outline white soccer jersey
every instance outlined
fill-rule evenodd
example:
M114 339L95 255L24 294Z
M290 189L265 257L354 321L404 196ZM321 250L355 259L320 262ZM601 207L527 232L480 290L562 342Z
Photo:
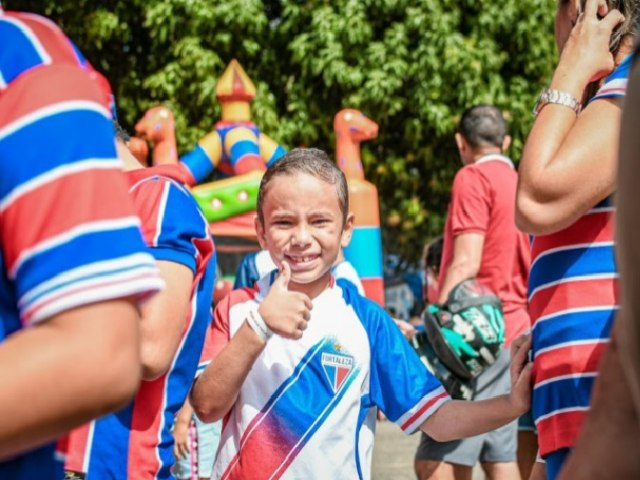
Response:
M343 288L341 279L314 299L310 322L301 340L288 340L278 336L272 337L248 374L233 408L226 417L212 479L306 479L369 479L377 406L407 433L412 433L449 397L436 378L429 373L383 309L373 302L359 295L354 288ZM220 351L246 319L248 311L259 304L276 276L275 272L256 283L256 289L235 290L217 306L210 340L212 356Z

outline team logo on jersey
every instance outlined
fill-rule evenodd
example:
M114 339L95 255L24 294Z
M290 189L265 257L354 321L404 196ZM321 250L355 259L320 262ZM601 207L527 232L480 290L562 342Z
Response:
M346 379L353 368L353 357L342 354L322 352L321 363L326 376L334 393L338 392Z

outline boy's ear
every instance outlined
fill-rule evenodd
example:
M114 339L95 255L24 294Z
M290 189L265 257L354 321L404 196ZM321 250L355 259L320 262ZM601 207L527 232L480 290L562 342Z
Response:
M265 232L264 227L257 214L254 218L254 225L257 236L257 238L262 249L265 250L267 249L266 244Z
M346 248L350 243L352 237L353 229L355 218L353 213L349 212L345 221L341 238L341 247Z

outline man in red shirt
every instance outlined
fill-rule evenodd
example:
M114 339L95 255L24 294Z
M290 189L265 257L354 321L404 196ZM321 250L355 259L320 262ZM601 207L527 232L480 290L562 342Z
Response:
M512 161L503 154L511 143L501 111L494 106L478 105L465 110L455 137L463 167L455 176L445 229L442 260L440 269L438 303L444 304L451 290L463 280L474 278L497 295L503 303L505 326L505 350L515 338L529 329L529 317L527 311L527 279L530 263L529 241L526 234L519 232L515 225L515 202L517 175ZM453 442L439 443L423 434L416 456L416 472L420 480L435 479L471 478L471 469L478 460L491 480L520 478L516 464L517 426L515 422L488 434ZM509 391L509 351L502 353L494 364L477 378L474 388L474 400L491 397Z

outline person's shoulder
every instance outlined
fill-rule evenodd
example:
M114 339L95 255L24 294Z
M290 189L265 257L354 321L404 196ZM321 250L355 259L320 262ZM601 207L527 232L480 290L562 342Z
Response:
M215 307L216 310L221 311L229 311L232 307L246 303L255 299L258 292L256 289L248 287L243 287L241 288L235 289L228 293Z
M489 180L490 176L485 168L483 168L482 164L473 163L464 166L455 174L453 182L452 189L456 194L462 194L471 186L476 186L480 183L485 183Z
M390 317L386 310L379 304L373 300L361 294L353 284L349 280L343 279L337 279L336 283L340 288L342 292L342 296L346 304L352 307L361 321L364 320L373 320L378 321L379 319L386 318L390 319Z

